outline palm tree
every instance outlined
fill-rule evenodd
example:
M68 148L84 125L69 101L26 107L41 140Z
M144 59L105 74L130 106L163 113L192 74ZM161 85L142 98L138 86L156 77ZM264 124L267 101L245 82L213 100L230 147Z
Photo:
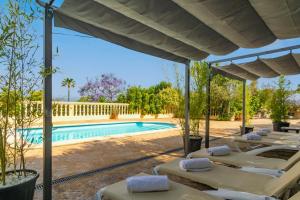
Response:
M68 89L68 101L70 101L70 89L75 87L75 80L71 78L65 78L62 82L62 87L67 87Z

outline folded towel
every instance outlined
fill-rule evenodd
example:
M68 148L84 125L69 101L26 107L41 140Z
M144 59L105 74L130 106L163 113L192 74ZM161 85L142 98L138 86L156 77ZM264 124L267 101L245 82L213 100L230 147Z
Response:
M270 169L264 168L248 167L242 167L240 170L244 171L249 172L260 174L269 175L275 177L280 177L284 172L284 171L277 169Z
M166 176L154 175L150 176L138 176L130 177L126 179L127 185L127 190L130 192L147 192L160 191L164 191L169 190L169 184L168 177Z
M259 130L252 133L255 133L261 136L267 136L269 132L263 130Z
M237 200L278 200L278 199L268 196L263 195L259 195L251 193L235 191L231 190L223 189L217 189L219 190L214 190L202 191L211 195L219 197L224 199Z
M243 135L244 138L248 140L261 140L262 136L261 136L256 133L250 132L252 133L250 133Z
M262 128L258 130L264 131L268 133L271 133L272 131L272 129L270 128Z
M194 158L196 159L191 159L181 160L179 164L180 168L181 169L185 171L195 171L193 172L206 171L211 170L213 165L212 165L211 161L207 158Z
M207 152L212 156L221 156L230 154L231 150L230 147L226 146L228 145L222 145L224 146L219 146L208 148Z

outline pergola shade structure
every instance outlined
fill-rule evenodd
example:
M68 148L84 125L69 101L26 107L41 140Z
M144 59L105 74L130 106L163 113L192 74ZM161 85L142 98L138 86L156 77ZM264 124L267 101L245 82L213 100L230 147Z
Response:
M241 47L246 48L254 48L263 46L271 43L277 39L283 39L297 37L300 35L300 1L282 0L228 0L224 1L218 0L127 0L65 0L62 6L55 10L55 26L66 28L94 36L131 49L177 62L185 63L189 60L201 60L210 54L221 55L227 54Z
M52 64L52 17L54 12L55 26L65 28L93 36L133 50L165 59L185 64L185 144L189 142L189 92L190 80L189 61L194 60L202 60L211 54L218 55L224 55L232 52L240 48L258 48L271 43L277 39L284 39L300 37L300 0L294 0L159 0L65 0L60 8L52 8L53 0L47 0L46 4L39 0L35 0L45 8L44 25L44 65L46 70L51 70ZM251 63L239 64L232 64L223 68L212 67L212 72L220 74L243 81L243 113L245 113L245 79L253 80L262 77L272 77L282 74L292 74L299 73L299 55L291 54L285 57L274 59L259 59ZM51 109L52 101L51 74L44 77L44 131L44 160L44 170L43 177L44 187L43 200L51 200L51 195L52 166L51 155L52 143L51 139L52 129ZM208 147L209 129L209 105L206 115L206 147ZM207 94L207 104L210 105L210 98ZM208 80L207 91L210 92L210 85ZM243 115L243 128L245 125L245 115ZM187 153L188 145L184 145Z
M300 73L300 54L290 53L285 55L273 58L259 58L254 61L240 64L236 64L232 63L218 68L218 69L246 80L255 80L261 77L264 78L272 78L281 75L294 75Z

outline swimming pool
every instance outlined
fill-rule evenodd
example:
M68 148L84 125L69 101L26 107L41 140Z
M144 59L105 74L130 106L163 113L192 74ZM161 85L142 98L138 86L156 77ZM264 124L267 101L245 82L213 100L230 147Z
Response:
M175 124L168 123L154 122L129 122L125 123L119 123L97 124L84 125L68 126L63 126L53 127L52 136L52 141L55 142L65 141L72 140L79 140L96 137L103 136L109 136L125 134L127 135L134 134L138 132L161 130L165 129L176 128ZM27 141L34 144L42 144L42 128L29 128L24 130L23 134Z

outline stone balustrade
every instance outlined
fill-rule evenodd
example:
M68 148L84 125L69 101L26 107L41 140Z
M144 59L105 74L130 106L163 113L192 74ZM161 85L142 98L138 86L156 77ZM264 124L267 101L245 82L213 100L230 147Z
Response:
M129 104L125 103L100 103L78 102L53 102L53 106L52 111L53 117L68 116L93 116L108 115L110 116L114 112L119 115L137 114L129 111Z
M139 110L132 112L129 108L129 104L125 103L103 103L81 102L70 102L54 101L52 105L52 114L54 122L58 121L91 120L109 119L113 117L113 115L119 119L127 119L140 118L141 116ZM25 105L25 114L34 113L38 115L42 113L43 106L41 101L37 101ZM170 113L165 113L157 115L150 115L142 116L145 118L162 118L171 117L174 115Z

